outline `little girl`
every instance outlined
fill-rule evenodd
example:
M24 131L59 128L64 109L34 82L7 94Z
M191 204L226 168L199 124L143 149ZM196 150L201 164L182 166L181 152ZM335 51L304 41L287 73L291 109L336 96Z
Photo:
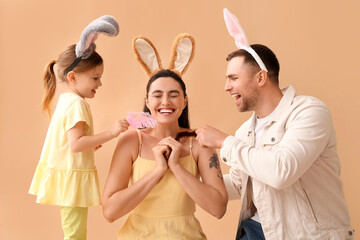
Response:
M45 91L42 107L51 117L50 105L56 90L56 78L54 72L54 66L56 62L57 76L64 86L51 120L39 162L29 192L31 194L37 195L36 203L60 206L63 231L66 239L86 239L87 219L88 206L100 205L100 193L97 172L94 162L94 152L104 143L118 136L128 128L127 120L117 120L110 130L94 135L93 130L93 122L89 104L84 99L89 98L94 98L97 90L102 85L101 78L104 66L101 56L95 50L87 59L82 59L73 67L76 60L75 45L71 45L60 55L58 61L51 61L46 68L43 79Z

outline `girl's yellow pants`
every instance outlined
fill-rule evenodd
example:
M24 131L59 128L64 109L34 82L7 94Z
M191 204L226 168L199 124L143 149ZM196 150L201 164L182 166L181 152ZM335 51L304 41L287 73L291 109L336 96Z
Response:
M86 207L61 207L60 210L61 212L62 226L64 234L64 240L86 240L87 228L87 222L88 208Z

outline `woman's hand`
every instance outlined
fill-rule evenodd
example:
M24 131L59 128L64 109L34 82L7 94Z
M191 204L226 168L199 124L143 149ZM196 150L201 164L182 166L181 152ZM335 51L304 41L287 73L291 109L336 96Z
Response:
M159 145L158 143L152 150L155 158L156 164L156 168L160 169L163 176L167 170L168 168L168 165L165 156L167 156L170 154L170 150L168 146L164 145Z
M179 165L179 158L182 146L182 144L171 137L169 137L162 139L158 144L160 145L167 146L170 150L171 151L169 156L168 159L168 165L170 169L174 169L173 168Z

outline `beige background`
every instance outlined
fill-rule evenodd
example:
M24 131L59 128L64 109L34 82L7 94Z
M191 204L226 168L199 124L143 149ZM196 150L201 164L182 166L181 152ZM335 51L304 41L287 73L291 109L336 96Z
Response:
M196 38L196 53L192 65L184 76L188 89L191 124L193 129L207 123L231 134L249 117L250 113L238 113L234 105L234 101L223 89L225 81L226 55L236 49L233 40L228 34L223 19L222 10L225 6L237 15L251 43L263 43L272 48L277 55L281 65L280 77L281 87L293 85L299 94L312 95L326 102L331 110L338 139L338 148L342 166L341 176L353 226L359 235L360 230L359 187L359 162L360 106L359 96L360 14L360 2L348 0L341 1L323 0L288 1L232 0L211 1L207 0L184 0L180 1L164 0L141 1L127 0L88 0L74 1L66 0L56 1L0 0L0 162L0 239L6 240L21 239L62 239L59 211L57 207L35 204L35 197L27 193L37 163L48 126L48 120L40 111L42 91L42 72L45 65L69 45L78 41L81 31L92 20L105 14L113 15L119 21L120 33L116 38L100 36L97 42L98 52L103 56L105 63L103 86L98 92L96 98L90 101L97 132L109 129L115 119L124 117L128 111L141 111L147 78L132 54L131 41L137 35L147 36L157 47L166 67L168 62L173 39L178 33L189 32ZM196 213L209 239L233 239L235 235L240 201L229 202L227 214L219 221L199 208ZM100 207L94 207L89 210L88 239L116 239L116 233L124 222L125 217L109 225L104 219ZM96 153L96 161L102 188L106 178L116 140L112 140ZM222 164L224 174L228 172L228 168Z

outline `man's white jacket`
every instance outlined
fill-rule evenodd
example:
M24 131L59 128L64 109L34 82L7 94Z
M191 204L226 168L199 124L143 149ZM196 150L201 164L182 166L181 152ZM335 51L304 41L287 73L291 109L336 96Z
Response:
M344 197L342 183L340 179L340 164L336 147L336 138L329 110L324 103L313 97L296 95L294 87L290 86L283 90L283 96L270 121L265 127L263 135L256 147L254 147L254 140L255 114L237 130L235 136L230 136L226 138L220 150L220 155L223 162L231 167L229 174L224 176L230 199L239 198L243 201L240 216L240 222L253 216L256 206L264 233L267 240L318 239L353 239L354 232L350 224L349 214Z

